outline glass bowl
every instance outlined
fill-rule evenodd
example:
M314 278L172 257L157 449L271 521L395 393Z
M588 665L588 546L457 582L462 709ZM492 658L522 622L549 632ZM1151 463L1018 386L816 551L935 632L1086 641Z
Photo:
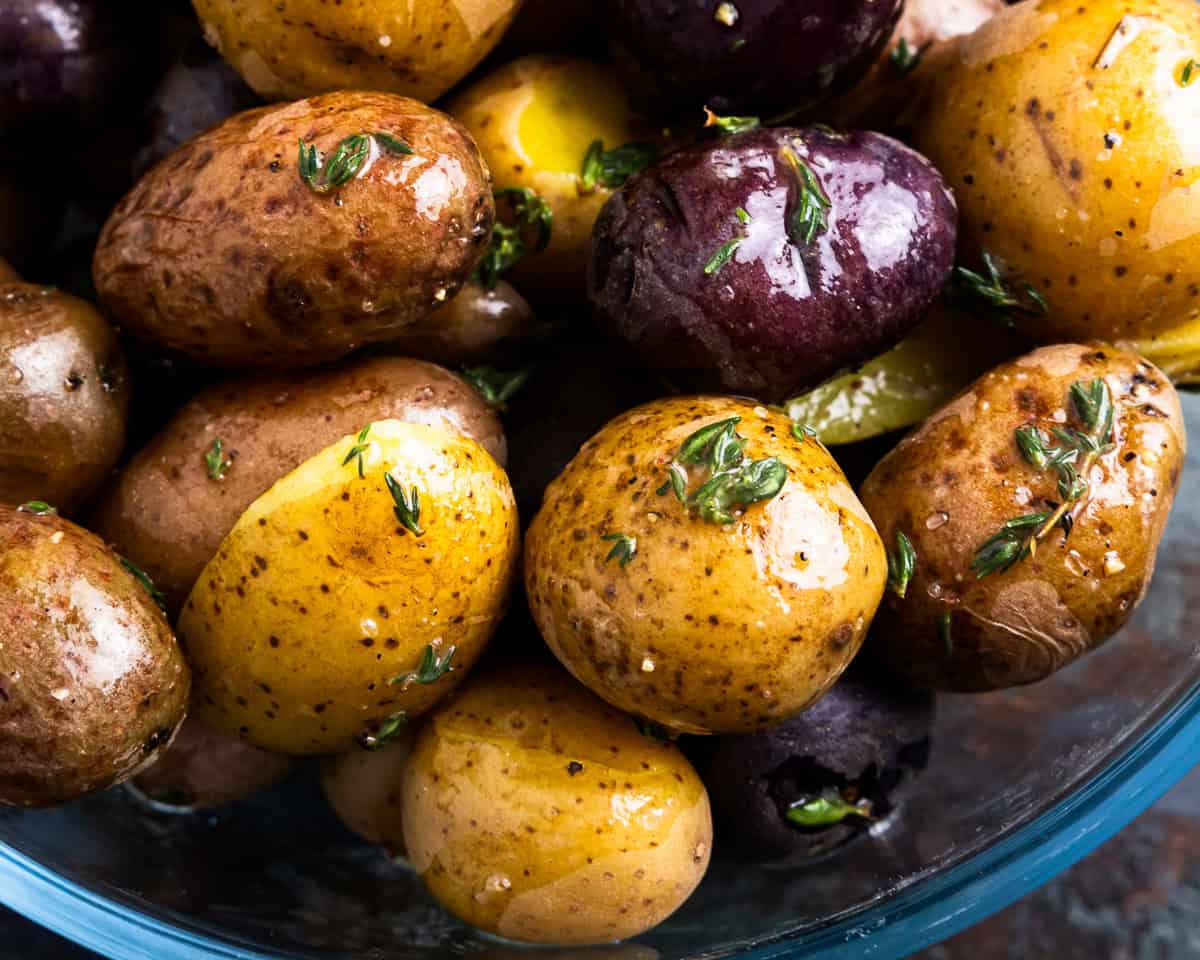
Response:
M699 890L670 921L634 942L586 951L539 950L543 956L612 955L612 960L671 960L747 953L756 960L780 957L903 956L959 930L1010 903L1083 856L1145 809L1200 760L1200 604L1188 604L1188 590L1200 577L1200 471L1190 454L1149 594L1130 625L1107 645L1041 684L996 694L940 697L929 766L895 815L821 862L801 867L749 867L716 861ZM309 958L313 960L418 959L475 953L506 960L529 952L469 930L440 911L413 874L350 836L326 809L310 768L280 788L219 816L169 816L149 810L124 788L52 811L0 811L0 897L8 906L98 952L120 960L228 958ZM1200 396L1183 397L1190 433L1200 436Z

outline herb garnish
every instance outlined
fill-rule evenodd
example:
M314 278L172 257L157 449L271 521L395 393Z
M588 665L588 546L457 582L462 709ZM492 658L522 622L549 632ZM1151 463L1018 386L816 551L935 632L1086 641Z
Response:
M1191 81L1193 73L1200 65L1195 59L1189 59L1181 71L1180 86L1188 86Z
M791 431L794 438L801 442L812 439L820 443L818 431L814 428L807 424L803 424L797 421L792 421Z
M714 127L723 134L736 134L762 126L760 118L755 116L719 116L706 106L704 110L706 117L704 128Z
M1104 380L1098 378L1088 382L1076 381L1070 388L1070 401L1075 414L1086 430L1054 426L1049 436L1036 426L1024 426L1016 430L1014 439L1025 461L1039 470L1052 469L1057 475L1057 491L1061 501L1048 510L1018 516L1005 522L999 531L978 547L970 567L979 578L1009 570L1023 559L1034 555L1037 547L1056 527L1062 526L1065 540L1074 526L1072 509L1088 492L1087 474L1099 456L1114 449L1114 409L1110 391Z
M376 132L373 136L382 148L389 152L401 155L412 155L414 152L410 145L389 133L383 132Z
M394 514L400 523L418 537L425 534L419 524L420 510L419 490L415 485L411 489L411 504L406 497L404 490L388 471L384 477L387 488L394 502Z
M637 538L620 532L602 535L601 539L605 541L613 541L614 545L610 550L605 558L605 564L617 558L620 567L624 568L637 552Z
M223 443L220 438L216 438L204 455L208 478L214 480L222 481L233 462L233 454L225 455L223 448Z
M439 658L433 644L428 644L425 649L416 671L401 675L393 678L389 681L389 685L401 685L413 682L428 685L436 682L455 669L451 662L453 656L456 651L456 645L451 645L443 658Z
M905 598L910 581L914 575L917 556L911 541L904 532L898 531L896 535L896 551L887 550L888 577L887 586L901 599Z
M18 512L30 513L36 515L58 515L58 509L43 501L37 500L33 500L25 503L18 507Z
M930 45L929 41L916 49L910 48L905 37L901 37L898 43L890 53L890 62L894 69L901 75L906 75L916 68Z
M303 139L299 140L299 151L298 166L300 176L315 192L322 193L344 185L357 176L369 156L372 139L386 151L399 154L412 154L414 150L407 144L387 132L353 134L341 140L327 162L323 162L320 153L315 145L306 145Z
M407 722L407 716L403 710L389 716L373 731L360 734L357 739L362 748L370 751L379 750L390 743L403 733Z
M502 274L513 267L530 252L538 253L545 249L551 239L553 223L553 213L544 199L534 191L524 188L506 188L494 192L496 202L506 201L511 208L514 220L512 226L498 221L494 224L490 243L473 277L488 290L494 289Z
M118 555L121 563L134 577L150 595L153 600L164 612L167 610L166 597L154 584L152 580L145 571L126 558Z
M745 507L757 502L770 500L780 492L788 476L788 468L776 456L760 460L748 460L744 454L745 440L735 432L741 417L735 416L702 427L684 440L676 456L668 466L668 480L656 491L659 496L672 492L686 508L708 522L726 524L734 522L733 507ZM688 465L708 467L709 476L695 491L688 494Z
M1000 322L1010 327L1015 324L1014 314L1026 316L1037 316L1048 314L1048 304L1043 294L1032 283L1022 283L1019 291L1014 291L1005 283L995 259L989 251L984 250L982 254L986 275L961 266L955 267L946 289L946 299L953 306L969 310L981 301Z
M471 384L491 407L500 411L507 410L507 401L524 386L532 372L534 366L530 365L510 371L501 370L490 366L483 365L463 369L460 375Z
M597 139L591 143L584 157L581 172L581 186L584 192L592 192L597 184L612 189L620 188L632 176L656 160L660 150L653 144L637 142L629 143L609 151L604 150L603 140Z
M716 273L730 260L737 249L746 238L744 235L731 238L723 243L707 262L704 267L704 275L710 276ZM753 221L750 215L744 208L739 206L734 212L740 224L744 226L748 225Z
M364 455L369 446L367 438L373 424L368 422L360 431L356 438L356 442L346 455L342 462L342 466L346 466L353 460L357 459L357 468L360 479L365 478L364 465Z
M831 208L831 203L811 167L792 149L786 146L781 153L796 177L799 191L795 206L788 220L787 228L790 239L799 246L809 246L817 236L828 228L828 212Z
M796 825L809 828L821 828L839 824L849 817L871 818L871 803L865 799L852 804L835 791L828 791L822 795L802 800L790 806L786 814L787 819Z

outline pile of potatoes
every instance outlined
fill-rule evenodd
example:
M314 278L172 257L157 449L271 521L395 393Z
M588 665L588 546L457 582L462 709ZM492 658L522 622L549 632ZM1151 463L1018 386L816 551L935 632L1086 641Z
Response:
M0 137L68 122L107 146L77 188L58 246L16 201L0 211L0 283L0 803L45 807L120 784L160 811L223 809L316 763L329 804L353 832L410 863L445 909L480 929L516 940L579 946L632 937L663 921L693 893L716 853L813 856L860 834L872 811L895 815L933 709L928 691L982 692L1041 681L1116 635L1145 595L1187 450L1176 383L1200 378L1200 8L1191 0L1143 0L1136 17L1114 0L952 0L707 4L619 0L599 19L589 3L423 0L406 4L202 0L133 26L103 23L72 3L77 49L56 48L37 3L0 13L0 45L15 81L0 96ZM179 57L157 87L126 59L148 30ZM817 756L832 781L780 780L779 770ZM120 76L124 93L111 104L79 79ZM0 166L0 198L24 177L37 176ZM871 459L856 490L842 467Z

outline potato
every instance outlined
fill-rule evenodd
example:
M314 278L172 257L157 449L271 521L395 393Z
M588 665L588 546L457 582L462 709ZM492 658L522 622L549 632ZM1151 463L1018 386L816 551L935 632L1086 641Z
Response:
M154 765L137 776L131 783L137 792L156 805L185 812L215 809L248 798L281 782L292 770L294 762L290 757L261 750L241 741L220 735L194 719L188 719L182 726L175 740Z
M190 684L190 673L169 626L145 587L98 538L59 516L0 504L0 803L29 807L62 803L118 783L152 763L171 741L184 718Z
M452 700L437 710L418 734L404 774L401 804L405 838L411 861L430 891L448 910L476 927L514 940L565 945L602 943L637 935L665 919L691 894L705 873L713 844L708 797L696 773L675 746L643 737L631 721L578 686L557 667L512 666L475 678Z
M0 257L0 283L6 284L20 281L20 277L16 271L7 261Z
M346 827L370 843L383 846L390 857L402 857L406 855L401 814L402 777L412 744L412 731L407 726L399 736L382 749L371 751L355 750L329 758L322 764L321 785L331 807Z
M866 647L893 672L921 686L957 691L989 690L1038 681L1104 642L1124 624L1143 597L1153 572L1155 553L1176 490L1186 445L1178 398L1163 373L1138 356L1103 346L1069 344L1042 348L987 373L915 431L878 465L862 486L862 499L895 558L900 558L899 534L905 534L915 552L914 570L903 595L891 590L880 610ZM1110 432L1073 394L1110 399L1114 415ZM1045 448L1037 452L1074 451L1071 470L1060 471L1024 450L1031 444ZM1093 439L1103 452L1095 459L1080 436ZM1063 494L1076 471L1084 487Z
M479 657L503 613L516 562L519 537L514 498L504 472L479 444L444 428L386 420L371 424L368 434L349 435L303 463L250 505L201 574L177 624L196 675L196 716L219 731L269 750L292 754L320 754L385 743L404 719L419 715L445 696Z
M65 512L72 511L106 479L123 451L129 402L128 369L116 335L92 305L54 289L23 283L0 284L0 500L15 504L35 499L51 503Z
M1183 86L1183 68L1200 50L1200 12L1193 0L1146 0L1135 8L1117 0L1078 4L1069 0L1041 0L1008 7L958 45L958 53L939 75L915 133L915 144L934 161L955 188L961 212L963 249L972 260L988 249L1002 265L1014 289L1031 282L1048 301L1049 310L1022 317L1022 328L1043 342L1099 338L1138 350L1173 376L1190 378L1200 369L1200 263L1194 253L1200 233L1200 160L1194 133L1200 126L1200 76Z
M292 367L337 358L364 344L389 339L427 316L469 277L486 244L494 213L488 171L470 137L449 118L413 100L382 93L346 92L241 113L185 144L143 177L112 214L100 235L92 271L101 302L129 331L219 366ZM322 165L311 186L303 174L298 139L306 151L317 147ZM337 163L338 147L360 158L361 166Z
M192 0L208 39L259 94L269 99L295 98L345 89L385 90L432 102L461 79L497 44L520 6L520 0L420 0L403 5L355 0L291 0L285 5L272 0Z
M184 406L146 447L137 453L100 500L88 525L146 568L166 597L169 609L176 613L202 570L247 507L280 478L341 437L374 420L396 419L444 427L476 440L503 465L506 456L505 441L499 419L471 387L447 371L428 363L402 358L356 359L300 379L284 376L233 381L209 387Z
M794 437L788 417L745 401L716 397L676 397L653 402L616 417L589 441L550 488L525 540L525 578L531 612L550 648L577 678L608 702L676 731L691 733L740 733L777 723L819 699L855 655L881 597L886 577L885 553L869 517L828 452L815 439ZM729 434L688 458L697 430L740 417L733 427L746 442L741 465ZM752 459L763 472L787 470L776 495L748 469ZM674 472L689 501L685 507L666 481Z
M447 111L470 131L492 171L497 188L528 188L544 198L553 212L553 228L547 249L526 257L514 272L522 288L577 296L585 277L593 223L620 177L585 187L581 177L588 148L599 139L607 152L629 144L654 140L654 130L633 113L624 90L611 68L579 59L563 56L544 55L521 58L482 77L448 102Z

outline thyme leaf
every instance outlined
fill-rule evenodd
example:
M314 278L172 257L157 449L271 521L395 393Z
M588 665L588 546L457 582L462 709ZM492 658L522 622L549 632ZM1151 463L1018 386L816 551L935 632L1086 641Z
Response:
M620 532L602 535L601 539L605 541L615 542L605 558L605 564L616 559L622 568L626 566L637 552L637 538Z
M911 541L904 532L898 531L896 535L897 544L894 553L890 548L887 552L888 575L887 586L901 599L905 598L909 584L915 572L916 560L916 553Z
M581 172L581 187L586 192L592 192L598 184L610 189L620 188L632 176L654 162L659 157L659 149L654 144L634 142L606 151L602 140L598 139L591 143L584 157Z
M356 437L356 441L342 461L342 467L350 464L352 460L357 460L357 468L360 479L364 478L364 455L369 446L367 439L373 424L368 422L360 431Z
M154 584L152 580L146 572L127 558L118 555L121 563L134 577L149 594L155 603L165 612L167 611L166 597Z
M908 44L906 38L902 37L890 53L890 62L895 71L902 76L912 72L920 63L931 43L927 42L914 50Z
M704 110L706 119L704 124L704 128L714 128L722 134L736 134L757 128L762 125L760 118L755 116L720 116L706 106Z
M871 819L871 805L869 801L861 800L857 803L851 803L834 791L829 791L819 796L804 799L790 806L786 814L787 820L799 826L809 828L823 828L838 824L850 817Z
M37 515L58 515L58 510L46 502L38 500L33 500L20 505L17 511Z
M480 394L487 403L495 409L504 412L507 408L507 403L527 382L533 370L533 366L529 365L510 371L501 370L490 366L482 365L474 367L463 368L461 374Z
M416 670L402 675L397 676L388 681L390 685L402 685L414 682L425 685L433 684L455 669L451 662L456 650L455 644L449 647L444 657L439 658L433 644L427 644Z
M227 456L223 450L223 442L220 438L216 438L204 455L208 479L222 481L233 462L233 453Z
M828 229L828 214L832 205L811 167L789 146L782 149L782 156L796 178L798 192L787 225L789 237L798 246L807 247L822 233Z
M400 711L390 715L372 729L360 734L357 739L360 746L365 750L373 751L381 749L396 739L404 732L407 722L407 716L405 711Z
M394 513L398 522L417 536L423 536L425 531L419 526L420 506L419 492L416 486L411 487L411 501L406 497L405 492L389 471L384 477L387 488L394 502Z
M950 305L962 310L970 310L982 306L998 321L1007 326L1014 326L1017 316L1037 317L1048 314L1048 305L1044 296L1033 284L1025 282L1015 289L1007 284L993 255L985 249L982 253L984 272L980 273L962 266L956 266L947 285L945 297Z
M550 242L553 229L553 213L546 201L534 191L524 188L506 188L494 192L497 203L506 202L511 210L513 221L511 225L498 221L494 224L490 243L474 274L474 279L488 290L494 289L502 275L531 253L542 252Z

